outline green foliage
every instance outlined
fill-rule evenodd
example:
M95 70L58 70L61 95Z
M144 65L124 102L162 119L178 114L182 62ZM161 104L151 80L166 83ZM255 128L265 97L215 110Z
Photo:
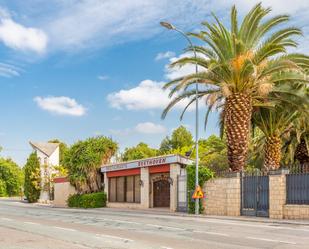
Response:
M122 160L125 161L135 160L142 159L150 157L153 157L158 155L158 150L151 148L146 144L141 142L137 146L129 148L126 148L122 156Z
M0 178L0 197L6 197L7 196L6 183L3 179Z
M41 189L41 178L40 167L40 163L35 152L31 153L24 168L25 179L24 180L24 193L30 203L36 202L39 198Z
M79 193L87 193L96 192L101 189L101 179L100 166L109 162L111 158L117 150L117 144L112 139L102 136L97 137L89 138L84 141L79 141L72 145L65 154L65 158L64 162L68 170L68 174L71 184L76 188Z
M107 198L105 193L103 192L96 192L98 193L84 194L76 194L69 197L67 202L69 207L86 208L96 208L105 207Z
M223 139L221 139L215 135L212 135L206 139L201 139L199 142L199 154L200 162L201 166L204 166L216 172L227 170L229 168L228 165L227 154L226 141Z
M172 133L171 137L167 137L162 140L160 147L160 153L163 154L175 153L183 154L183 155L188 151L192 149L193 144L194 144L192 135L189 130L188 130L183 126L181 126L176 129ZM184 151L183 150L184 148L188 150Z
M8 159L0 158L0 179L5 186L2 189L2 195L11 196L16 196L20 194L22 184L23 180L23 173L21 169L17 164L10 159Z
M188 201L189 213L194 213L195 209L195 205L193 201L191 201L192 197L192 191L196 190L195 189L195 165L190 165L186 167L187 171L187 187L189 191ZM198 169L199 177L199 187L200 185L202 189L204 184L207 180L208 180L214 177L214 172L209 169L209 168L201 166L199 166L199 171ZM203 208L200 199L200 206L199 204L200 210L200 214L203 210Z

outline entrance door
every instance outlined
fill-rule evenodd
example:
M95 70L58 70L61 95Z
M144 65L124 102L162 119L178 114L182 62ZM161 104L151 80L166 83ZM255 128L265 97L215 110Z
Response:
M242 207L242 215L256 216L269 217L269 177L261 175L252 175L250 176L243 176L241 180Z
M153 186L154 200L154 207L169 207L170 205L170 185L168 181L166 180L161 180L154 182Z

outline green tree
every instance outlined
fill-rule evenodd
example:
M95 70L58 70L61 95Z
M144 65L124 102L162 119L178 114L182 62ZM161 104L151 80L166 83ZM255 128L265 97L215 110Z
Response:
M141 142L136 146L130 148L126 148L122 156L122 160L125 161L136 160L151 157L157 156L158 154L158 150L151 148L146 144Z
M292 54L287 52L289 47L297 47L297 43L292 37L301 35L301 31L295 27L280 28L279 24L287 23L289 16L285 15L275 16L265 20L271 11L271 8L263 8L261 3L253 7L240 23L238 19L236 7L232 7L230 19L230 28L225 27L221 21L214 15L215 23L210 23L206 21L202 23L205 29L191 35L206 45L193 47L198 53L197 59L191 55L182 58L172 63L170 67L179 67L191 64L197 64L201 69L199 73L187 75L176 79L166 84L165 88L170 88L170 96L176 96L167 107L162 115L163 119L172 107L180 101L190 98L189 105L194 103L195 90L191 88L196 83L200 84L198 98L205 98L209 108L206 113L206 123L209 112L214 108L219 108L222 112L227 142L227 151L229 166L233 171L238 171L244 168L247 159L251 117L254 106L265 106L273 104L273 99L269 99L270 93L277 93L289 91L293 94L289 86L295 82L299 84L307 84L306 70L309 66L309 57L302 54ZM187 50L192 52L192 47ZM273 95L276 97L281 95Z
M40 197L41 185L41 178L40 163L35 152L31 153L27 160L27 162L25 166L24 167L24 178L25 176L24 183L24 193L30 203L36 202L39 198Z
M97 137L89 138L84 141L79 141L72 145L65 154L65 158L64 162L68 170L68 174L71 184L76 188L79 193L87 193L96 192L101 189L101 179L100 166L109 162L111 158L116 152L118 147L116 143L112 139L102 136Z
M192 150L194 143L192 135L189 130L185 127L181 125L181 126L174 130L171 136L172 137L165 137L162 141L159 150L161 154L175 153L184 154L189 151Z
M218 172L223 171L228 169L228 161L226 155L227 151L226 142L224 139L221 139L215 135L212 135L206 139L201 139L199 142L199 151L200 165L208 168L212 170L213 171Z
M20 167L14 162L10 159L8 159L0 158L0 178L5 185L5 189L7 197L8 196L16 196L20 194L22 183L22 171Z

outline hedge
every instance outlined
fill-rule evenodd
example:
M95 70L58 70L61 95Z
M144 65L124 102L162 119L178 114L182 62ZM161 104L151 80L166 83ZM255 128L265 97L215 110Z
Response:
M69 197L67 202L69 207L86 208L96 208L105 207L107 198L105 193L103 192L95 192L97 193L85 194L78 194L72 195Z

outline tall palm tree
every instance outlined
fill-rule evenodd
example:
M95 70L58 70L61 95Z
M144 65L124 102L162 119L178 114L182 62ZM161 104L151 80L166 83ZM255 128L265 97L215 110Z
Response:
M301 54L294 54L286 52L289 47L296 47L297 43L291 38L296 35L301 35L301 31L297 28L291 27L279 29L278 25L288 21L290 16L284 15L277 16L264 20L272 9L263 7L257 3L249 12L239 25L235 6L231 9L230 29L224 26L222 22L214 15L215 23L203 22L202 24L205 29L197 33L190 33L206 45L193 47L200 54L196 59L190 55L173 62L170 67L180 67L190 64L196 64L202 69L200 73L187 75L176 79L166 84L165 88L170 89L170 96L178 95L170 103L161 115L164 118L169 110L180 101L189 98L188 106L184 110L194 101L193 97L196 92L190 87L197 82L200 86L198 98L206 98L208 106L206 121L210 111L216 107L222 109L224 116L225 131L227 139L229 167L234 171L239 171L245 166L248 150L248 142L250 130L250 123L253 107L272 105L273 99L269 99L268 94L287 90L282 85L291 84L296 81L300 84L308 83L308 79L304 77L305 69L309 68L309 57Z

